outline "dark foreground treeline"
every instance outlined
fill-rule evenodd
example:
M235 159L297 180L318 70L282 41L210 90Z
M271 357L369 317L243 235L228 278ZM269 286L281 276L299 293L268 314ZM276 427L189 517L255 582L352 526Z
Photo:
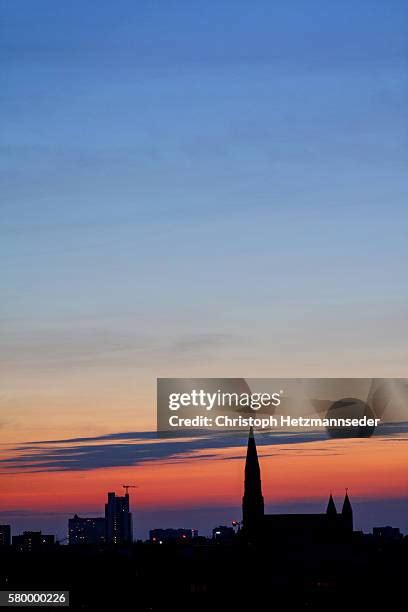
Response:
M134 609L157 608L303 608L325 607L364 608L404 608L407 600L406 587L408 560L408 537L396 542L383 542L372 538L354 537L348 541L327 545L320 543L306 547L281 543L251 546L240 540L227 544L199 541L195 543L154 545L147 543L135 544L127 548L101 549L90 547L57 546L42 552L24 553L3 548L0 553L0 590L70 590L70 605L76 608L130 608Z

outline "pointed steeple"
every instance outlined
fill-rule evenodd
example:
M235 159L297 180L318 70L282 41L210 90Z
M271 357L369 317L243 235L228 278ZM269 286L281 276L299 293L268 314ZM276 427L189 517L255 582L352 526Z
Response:
M332 495L332 493L330 493L330 495L326 511L326 514L331 517L337 516L337 512L336 508Z
M348 490L346 487L346 492L343 504L342 511L342 515L343 521L345 526L348 531L353 531L353 513L351 504L348 495Z
M243 520L244 528L248 531L253 531L257 523L264 516L264 500L262 494L262 490L260 469L253 429L251 426L249 433L245 469L244 495L243 498Z

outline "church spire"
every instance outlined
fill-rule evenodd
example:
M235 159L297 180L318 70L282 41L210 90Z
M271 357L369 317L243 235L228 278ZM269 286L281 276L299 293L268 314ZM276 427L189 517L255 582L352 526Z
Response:
M243 522L244 528L248 531L253 531L257 523L264 515L264 500L262 495L262 491L260 469L253 429L251 426L249 434L246 459L245 468L245 477L243 503Z
M330 517L332 517L337 516L337 512L336 508L332 495L332 493L330 493L330 495L326 511L326 514Z
M353 530L353 513L351 504L348 495L348 490L346 487L346 492L343 504L342 511L342 516L344 524L347 530L352 532Z

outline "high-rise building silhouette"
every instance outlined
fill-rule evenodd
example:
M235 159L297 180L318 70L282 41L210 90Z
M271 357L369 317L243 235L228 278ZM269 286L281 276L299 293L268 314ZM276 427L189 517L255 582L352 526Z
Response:
M11 530L10 525L0 525L0 547L6 546L10 546L11 542Z
M132 526L132 516L130 512L129 495L127 492L124 496L118 496L113 492L108 492L108 501L105 505L106 537L107 543L114 544L131 543L133 539Z

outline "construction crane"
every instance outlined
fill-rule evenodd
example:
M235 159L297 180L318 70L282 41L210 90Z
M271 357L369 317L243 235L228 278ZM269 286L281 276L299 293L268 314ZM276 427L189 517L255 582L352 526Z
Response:
M125 490L125 494L128 495L128 489L131 488L137 488L137 486L135 485L122 485L122 486Z

